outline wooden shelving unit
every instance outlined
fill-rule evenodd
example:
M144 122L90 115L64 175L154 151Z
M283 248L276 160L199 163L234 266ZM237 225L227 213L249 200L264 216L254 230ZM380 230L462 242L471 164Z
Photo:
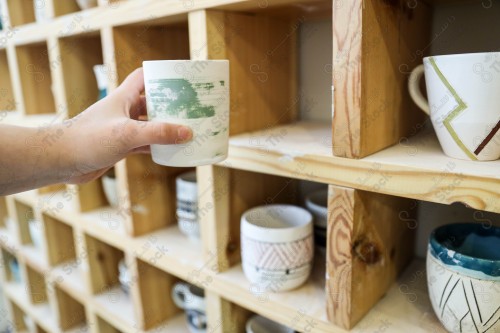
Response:
M399 69L401 63L411 69L422 61L414 53L429 44L433 5L419 0L414 8L405 1L365 1L287 0L258 1L230 0L171 1L149 0L99 1L98 7L80 11L75 0L46 0L48 21L34 24L33 0L0 0L1 11L9 18L0 39L7 41L0 46L0 119L5 123L40 127L75 116L95 101L98 93L92 66L104 63L111 91L145 60L166 59L229 59L231 64L231 132L229 158L217 165L197 167L201 237L196 243L182 234L175 221L175 177L190 169L165 167L154 164L148 156L131 156L115 165L119 205L113 207L106 199L100 179L84 185L54 186L0 198L0 240L3 283L13 329L17 332L27 332L26 316L33 320L36 332L89 332L93 333L188 332L183 312L174 305L170 295L172 286L180 280L194 284L205 290L209 332L245 332L244 323L255 312L302 332L445 332L433 313L427 293L424 262L413 257L414 230L404 222L415 214L414 199L447 204L461 202L480 210L499 213L500 162L476 163L451 159L443 154L431 129L424 130L413 137L415 125L424 121L406 94L406 74ZM301 180L330 186L327 257L316 256L312 277L299 289L278 293L257 289L247 281L240 266L240 214L253 206L272 203L301 204ZM331 20L333 29L332 81L334 85L334 115L330 123L301 120L299 108L302 96L297 83L301 65L297 50L302 45L297 33L301 25L316 20ZM44 245L36 249L29 233L28 221L34 218L42 221ZM132 277L128 295L119 286L118 263L124 258ZM16 257L21 271L21 282L15 282L8 263Z

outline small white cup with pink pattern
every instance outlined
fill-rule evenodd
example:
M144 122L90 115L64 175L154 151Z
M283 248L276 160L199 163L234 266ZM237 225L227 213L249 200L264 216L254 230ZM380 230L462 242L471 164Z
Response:
M279 204L255 207L245 212L241 219L241 253L243 270L247 278L252 284L252 288L257 288L262 292L274 292L294 289L303 284L308 278L312 269L314 247L313 234L313 217L306 209L292 205Z

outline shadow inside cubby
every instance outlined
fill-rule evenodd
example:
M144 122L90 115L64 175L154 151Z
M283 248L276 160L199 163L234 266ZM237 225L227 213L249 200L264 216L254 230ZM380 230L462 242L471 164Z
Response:
M33 208L15 199L14 205L16 213L17 220L20 240L21 245L25 245L34 246L36 241L32 237L33 233L30 230L30 221L35 221L35 217ZM38 231L37 228L32 228L32 231Z
M187 17L185 16L168 18L174 22L163 22L160 20L131 25L121 26L113 28L113 34L115 50L115 56L117 75L117 83L123 82L127 75L137 68L142 66L142 61L153 60L168 60L189 59L189 37L187 21Z
M0 52L0 73L3 73L0 76L0 112L5 111L12 111L16 110L16 104L13 92L12 83L8 62L6 49L2 49Z
M121 333L123 332L113 326L105 320L103 319L98 315L97 316L97 328L98 332L103 333Z
M29 328L27 324L26 326L26 321L25 319L27 315L23 312L21 308L11 300L6 300L10 303L11 315L11 317L10 315L12 321L8 324L9 328L9 332L11 328L14 332L26 332Z
M52 266L59 265L76 260L76 254L74 237L73 232L73 228L65 223L55 218L44 213L42 216L44 224L47 243L47 251L49 264Z
M99 96L99 90L93 67L96 65L103 64L103 55L100 33L98 32L87 33L75 36L60 38L59 42L60 44L61 62L63 74L67 108L69 118L76 116L98 100Z
M64 15L80 11L80 7L78 5L76 0L53 0L54 14L55 17Z
M172 291L174 287L181 280L176 277L140 259L136 259L134 263L138 267L131 267L130 270L136 269L137 277L137 283L139 298L139 327L144 330L154 329L161 330L161 327L167 327L172 330L172 322L177 322L176 318L182 312L175 304L172 298ZM181 321L181 327L187 329L187 325ZM135 286L131 285L132 289Z
M58 327L63 331L72 329L76 332L88 332L86 314L84 305L80 303L59 287L55 286L54 292L56 296L57 310L58 315L57 320Z
M39 114L55 113L56 109L52 88L52 83L47 44L44 42L40 43L30 44L16 47L19 74L22 87L23 96L25 111L26 115Z
M28 295L30 299L32 304L47 304L48 301L46 283L45 278L43 273L35 269L29 265L26 265L27 287Z
M7 0L7 4L10 18L10 22L11 26L17 26L35 22L34 0Z

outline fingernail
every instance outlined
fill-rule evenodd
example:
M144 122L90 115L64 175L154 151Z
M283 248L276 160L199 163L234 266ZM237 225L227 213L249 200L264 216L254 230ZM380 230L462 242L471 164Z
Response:
M192 130L188 127L182 126L178 128L178 139L180 142L184 142L189 141L192 137Z

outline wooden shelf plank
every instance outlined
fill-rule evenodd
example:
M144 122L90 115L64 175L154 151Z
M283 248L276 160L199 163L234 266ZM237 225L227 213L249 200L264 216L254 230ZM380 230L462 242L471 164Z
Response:
M32 245L23 245L21 248L21 255L24 261L28 263L28 264L36 269L40 272L49 272L50 268L49 264L42 250Z
M233 168L302 179L397 196L447 204L462 202L474 208L500 213L500 194L498 190L500 183L500 161L480 162L457 160L444 155L432 130L427 130L394 146L363 159L355 160L332 156L330 125L311 122L299 122L275 128L230 137L229 158L219 165Z
M384 326L384 332L411 332L422 333L431 331L436 332L446 332L435 316L428 296L425 271L425 264L423 260L418 259L413 261L407 269L393 286L389 290L385 297L350 331L332 325L326 318L326 297L321 276L315 276L303 286L293 291L276 293L267 293L260 291L250 284L245 277L240 264L218 275L209 288L223 297L233 302L276 321L300 331L307 331L308 324L314 332L364 332L371 331L376 327Z
M79 302L83 304L85 303L87 294L83 271L81 270L77 261L70 261L54 267L51 271L49 279L75 299Z
M95 311L120 330L126 332L136 331L135 326L136 328L133 305L131 298L124 293L118 285L100 294L93 297L92 302Z

